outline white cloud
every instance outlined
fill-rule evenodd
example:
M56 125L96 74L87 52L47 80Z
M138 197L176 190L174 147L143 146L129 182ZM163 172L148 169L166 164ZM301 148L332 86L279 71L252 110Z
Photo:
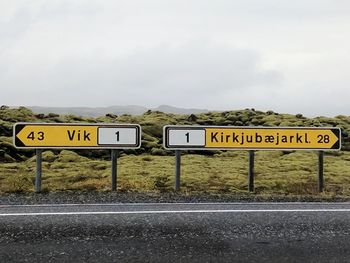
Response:
M94 57L88 58L77 56L64 59L46 69L39 61L19 74L17 70L13 70L8 78L8 89L13 90L26 86L26 90L41 92L41 98L50 95L48 102L56 105L79 102L85 105L128 104L157 105L163 103L168 103L183 106L206 106L206 100L219 93L225 94L234 90L239 94L242 90L260 87L276 88L281 82L283 78L278 71L264 70L259 67L259 56L254 52L247 50L201 43L194 43L186 46L174 48L170 47L161 47L136 53L128 57L107 59L100 59L96 53ZM20 78L12 82L17 74ZM26 96L26 101L31 97Z

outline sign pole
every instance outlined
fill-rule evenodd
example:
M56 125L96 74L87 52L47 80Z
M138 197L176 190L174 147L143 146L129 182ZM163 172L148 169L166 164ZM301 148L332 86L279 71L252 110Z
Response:
M323 151L319 151L318 154L318 190L320 193L323 192L324 188L324 153Z
M112 184L111 189L112 191L116 191L117 189L117 150L112 149L111 152L111 161L112 179Z
M254 150L249 150L249 162L248 179L248 188L249 192L253 192L254 190L254 154L255 156Z
M35 191L36 193L40 193L41 191L41 185L42 167L42 150L38 149L36 149L36 170L35 187Z
M180 189L180 178L181 170L181 152L180 150L176 150L175 153L175 185L175 191L179 191Z

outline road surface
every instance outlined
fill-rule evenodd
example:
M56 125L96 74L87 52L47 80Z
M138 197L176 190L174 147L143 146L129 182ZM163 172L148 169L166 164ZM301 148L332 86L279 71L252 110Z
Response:
M20 205L0 205L0 262L303 262L350 262L350 203L199 203L147 204L90 204Z

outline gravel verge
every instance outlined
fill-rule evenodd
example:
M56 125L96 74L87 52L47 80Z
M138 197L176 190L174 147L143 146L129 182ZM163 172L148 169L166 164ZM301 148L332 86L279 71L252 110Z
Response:
M0 195L0 205L7 205L34 204L62 204L74 203L78 204L111 203L167 203L184 202L188 203L209 202L350 202L350 197L342 197L314 196L264 196L252 194L243 195L213 194L206 194L208 193L198 194L170 193L158 193L108 192L86 191L76 191L74 192L57 192L35 193L13 193Z

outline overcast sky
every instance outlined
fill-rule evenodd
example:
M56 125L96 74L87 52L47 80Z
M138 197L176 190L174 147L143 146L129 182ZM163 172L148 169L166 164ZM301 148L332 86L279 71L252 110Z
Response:
M20 1L0 0L0 104L14 106L18 105L55 106L90 106L137 105L152 107L164 104L188 108L204 108L212 110L228 110L251 108L289 113L302 113L308 116L334 116L339 114L350 115L350 1L346 0L192 0L148 0L102 1L76 0Z

